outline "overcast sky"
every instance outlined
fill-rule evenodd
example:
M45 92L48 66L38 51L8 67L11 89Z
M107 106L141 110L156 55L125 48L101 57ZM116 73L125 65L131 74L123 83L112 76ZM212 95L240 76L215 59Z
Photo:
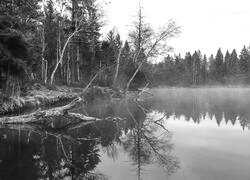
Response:
M164 24L170 19L172 19L178 23L181 27L181 34L175 39L170 41L170 44L175 48L175 53L183 55L189 51L192 53L196 50L200 49L203 54L205 53L209 56L217 52L218 48L222 48L223 54L227 49L231 51L235 48L239 54L244 45L249 46L250 44L250 0L105 0L105 2L111 2L106 4L103 9L106 11L108 21L106 26L103 30L104 33L116 26L122 36L123 40L127 38L128 32L131 28L131 24L138 10L139 1L143 8L144 14L146 17L145 21L149 22L155 28L156 28Z

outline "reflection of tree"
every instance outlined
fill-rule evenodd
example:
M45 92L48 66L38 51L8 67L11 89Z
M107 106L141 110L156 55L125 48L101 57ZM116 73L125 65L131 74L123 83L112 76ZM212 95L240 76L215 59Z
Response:
M142 166L147 164L156 163L160 165L165 169L168 174L174 173L179 167L179 162L175 157L171 156L172 144L170 144L171 135L164 127L161 123L162 118L158 120L154 120L147 115L144 107L137 102L133 102L137 104L133 106L133 111L130 110L131 103L126 107L128 114L135 124L133 128L127 133L125 142L123 140L123 146L126 152L128 152L132 160L137 166L137 171L138 179L141 179ZM158 127L163 128L165 136L159 137L155 136L159 129Z
M33 179L100 179L104 179L104 175L92 173L91 172L100 161L98 144L100 143L100 139L104 139L105 145L110 144L109 140L113 140L114 137L106 137L102 134L97 133L95 128L100 130L101 132L110 130L104 128L111 127L114 122L110 121L106 122L95 123L95 127L88 127L89 131L82 134L77 132L82 130L78 128L73 131L69 130L63 130L48 128L41 129L41 127L37 125L12 125L8 127L1 127L0 150L0 179Z
M142 168L146 164L156 163L164 167L169 174L173 173L179 166L178 161L171 154L172 146L170 143L171 136L167 129L162 125L164 118L156 120L149 117L150 109L151 104L143 103L134 100L128 101L102 103L98 102L97 106L92 106L91 110L87 109L89 115L97 117L105 120L86 122L70 121L66 118L58 119L50 119L51 123L44 124L40 124L0 126L0 134L3 138L0 138L0 170L1 172L0 179L91 179L105 179L105 175L93 173L100 160L99 152L101 147L108 156L116 159L118 155L118 151L117 144L122 145L133 161L137 165L138 175L138 179L140 179ZM158 137L157 134L161 129L165 131L165 136ZM126 137L125 141L121 137L122 135Z
M195 123L199 123L201 119L207 115L211 119L215 117L217 124L220 125L223 118L227 124L230 121L234 125L238 119L243 128L248 124L250 117L250 103L249 99L250 99L248 91L235 89L219 89L219 90L211 88L212 89L193 89L181 88L179 89L167 90L162 93L160 93L150 100L150 102L148 102L152 104L152 109L162 112L168 115L174 115L178 119L183 115L188 122L191 118Z
M29 142L31 143L23 142L18 142L18 131L14 134L10 134L13 138L17 140L13 141L8 141L8 136L10 135L6 134L5 130L1 130L0 153L0 160L1 158L0 169L1 173L0 174L0 179L4 179L2 180L8 179L12 180L17 179L36 179L37 175L36 173L37 169L32 158L29 158L30 154L35 151L39 151L39 147L35 142L31 141ZM28 136L27 132L25 135ZM27 169L28 171L30 173L27 173Z
M92 107L89 111L91 116L99 115L101 118L109 116L117 116L126 120L120 121L119 122L116 128L113 128L118 132L114 132L112 137L116 137L111 142L117 142L121 143L124 149L129 155L129 156L133 162L137 167L137 171L138 179L141 179L141 175L142 167L149 164L159 164L165 169L167 173L171 174L176 171L179 166L179 162L175 157L171 156L172 145L170 143L171 136L167 129L163 125L164 118L155 120L147 115L151 112L151 104L144 102L140 102L134 99L130 99L117 102L110 103L104 102L100 102L96 105L92 105ZM117 156L117 147L112 143L105 148L105 151L109 157L116 158ZM163 129L165 136L158 137L156 134ZM124 138L120 141L121 132L123 132L125 136L125 141ZM113 131L108 132L104 132L105 135Z

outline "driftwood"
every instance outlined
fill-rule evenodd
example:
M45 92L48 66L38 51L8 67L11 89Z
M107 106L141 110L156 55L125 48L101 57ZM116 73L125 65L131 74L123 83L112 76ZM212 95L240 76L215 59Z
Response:
M81 114L69 112L68 111L79 105L79 104L84 102L83 98L83 94L85 94L85 96L89 96L86 90L88 89L91 83L90 83L79 96L72 101L68 104L64 106L49 109L45 110L38 110L32 113L23 115L6 117L0 117L0 123L5 124L15 124L34 123L45 122L49 120L53 120L53 118L58 117L63 117L69 119L74 119L78 121L76 122L80 122L84 123L88 120L88 123L99 120L102 120L100 119L95 117L91 117ZM148 92L145 90L147 86L140 91L137 96L132 94L121 91L111 89L107 88L95 87L96 86L92 87L99 90L101 94L105 95L106 93L111 100L111 101L116 99L120 100L129 98L133 98L138 99L143 93ZM76 127L71 127L74 128Z
M45 110L38 110L29 114L22 115L16 116L4 117L0 117L0 123L5 124L18 124L29 123L44 122L44 121L52 119L56 117L62 117L70 119L74 119L81 122L89 121L95 121L100 120L99 118L91 117L81 114L69 112L68 111L79 105L79 104L84 102L83 97L84 92L86 96L86 89L87 91L86 87L85 90L80 94L78 98L76 98L68 104L64 106L49 109ZM107 92L103 90L102 94L108 94L111 92ZM98 89L100 88L94 87ZM110 90L110 91L114 92L111 90Z
M54 108L46 110L38 110L32 113L18 116L8 117L4 117L0 118L0 123L5 124L16 124L29 123L33 123L41 121L45 119L61 116L63 116L67 118L74 118L81 121L93 121L100 120L97 118L86 116L82 114L67 112L71 109L72 109L78 105L79 105L79 103L83 102L83 99L80 97L78 97L65 106L59 107Z

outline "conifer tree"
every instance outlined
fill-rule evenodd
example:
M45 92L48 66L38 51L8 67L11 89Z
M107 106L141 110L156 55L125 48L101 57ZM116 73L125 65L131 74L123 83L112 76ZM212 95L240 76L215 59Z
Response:
M223 55L221 51L221 48L219 48L216 55L214 63L215 67L215 78L220 81L221 81L224 75L224 68Z
M200 70L200 61L201 61L200 59L199 52L195 51L193 55L192 56L192 83L193 85L197 85L199 84Z
M230 57L230 68L231 74L235 75L236 74L239 72L239 64L238 60L239 62L238 57L236 50L234 49L231 54Z
M207 75L208 77L207 68L208 64L207 63L207 59L205 54L202 59L201 66L201 73L200 71L201 77L201 83L204 84L207 82Z
M248 51L246 47L244 46L242 50L241 51L240 55L239 56L239 67L240 71L242 74L246 74L248 72L250 63L250 56Z
M0 82L1 86L5 88L7 93L9 87L12 86L12 90L16 86L20 87L24 81L24 79L28 80L29 79L34 78L33 72L34 68L37 63L37 59L33 57L39 57L38 52L39 50L37 38L37 30L36 28L38 25L40 14L38 11L39 7L39 0L25 1L21 3L17 0L13 0L11 1L8 0L4 1L0 1L0 77Z
M230 73L231 63L231 57L229 52L227 49L225 56L224 67L224 71L225 75L228 75Z

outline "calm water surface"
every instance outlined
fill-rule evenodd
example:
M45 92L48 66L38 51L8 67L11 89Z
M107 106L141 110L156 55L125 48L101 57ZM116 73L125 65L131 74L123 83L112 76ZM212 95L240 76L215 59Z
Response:
M176 88L166 89L153 89L154 97L147 97L143 100L133 101L108 102L96 99L93 104L89 104L86 109L79 107L76 111L108 119L105 121L101 121L87 125L79 123L70 124L66 119L55 120L45 127L40 125L21 125L1 126L0 135L0 179L100 179L123 180L131 179L156 180L237 180L250 180L250 89L244 88L218 88L198 89Z

